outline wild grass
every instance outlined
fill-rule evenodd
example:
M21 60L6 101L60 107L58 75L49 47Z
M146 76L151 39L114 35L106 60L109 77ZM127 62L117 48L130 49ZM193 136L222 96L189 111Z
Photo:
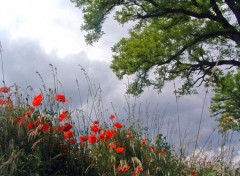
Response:
M189 143L185 143L186 131L180 128L179 122L177 132L179 136L180 145L176 148L168 142L168 137L174 133L175 127L168 127L169 134L165 136L161 133L164 125L164 116L166 109L161 114L156 106L154 112L148 112L146 107L147 124L150 128L145 128L146 121L137 118L137 105L129 101L132 97L126 94L126 111L129 116L125 119L117 116L115 112L110 112L106 110L102 101L101 92L101 88L94 85L91 81L83 67L80 67L84 74L89 88L86 102L82 102L80 87L77 80L77 85L80 108L71 108L71 100L64 93L63 87L57 76L57 69L50 65L53 75L53 88L48 88L45 83L40 73L37 73L42 83L42 88L35 92L29 85L25 91L16 85L1 88L0 96L0 175L7 176L43 176L47 175L64 176L136 176L140 175L145 176L187 176L191 175L206 176L215 176L240 175L240 170L231 163L231 156L229 160L224 160L224 151L227 145L226 141L232 141L227 139L227 134L220 146L222 150L217 156L206 150L204 145L202 148L196 147L191 150L191 155L184 152ZM198 139L192 142L197 145ZM209 141L210 137L206 141L206 146Z

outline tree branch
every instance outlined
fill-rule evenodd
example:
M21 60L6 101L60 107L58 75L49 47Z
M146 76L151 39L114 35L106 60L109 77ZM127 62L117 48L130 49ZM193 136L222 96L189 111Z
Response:
M230 9L231 9L235 16L237 20L239 25L240 25L240 7L237 8L237 6L233 0L225 0L226 3Z
M169 14L180 14L184 15L189 16L200 19L207 19L212 20L218 23L227 31L230 31L235 33L233 34L229 33L230 38L237 44L239 44L240 42L240 32L236 30L236 28L229 23L223 16L216 3L215 0L211 0L211 4L213 9L216 14L216 16L210 13L197 13L189 10L183 9L176 9L166 8L162 9L160 13L159 12L148 14L142 15L138 13L137 16L137 18L142 19L152 18L163 17Z
M158 7L158 4L153 0L146 0L153 5L153 6Z

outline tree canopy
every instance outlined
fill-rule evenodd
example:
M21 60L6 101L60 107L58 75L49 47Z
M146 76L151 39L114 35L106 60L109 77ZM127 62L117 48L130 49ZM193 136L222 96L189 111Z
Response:
M146 86L151 86L160 91L167 82L180 78L184 82L178 90L179 94L190 94L194 92L194 88L208 82L211 75L213 76L213 81L218 81L218 76L222 69L229 67L240 67L240 0L71 0L77 7L81 8L84 15L84 23L81 28L89 33L85 36L87 44L92 44L97 41L104 33L102 30L102 25L110 13L114 13L114 19L121 24L130 22L134 22L133 26L129 31L129 38L123 38L113 46L112 50L114 54L111 66L117 77L121 79L126 75L135 75L135 80L128 86L128 92L137 95L141 93ZM213 72L213 67L219 67L218 71Z
M212 115L215 116L221 115L218 119L220 129L224 132L230 129L235 130L240 130L240 77L240 70L238 69L236 73L233 71L231 71L224 75L219 77L219 81L215 84L214 90L215 94L211 101L211 107Z

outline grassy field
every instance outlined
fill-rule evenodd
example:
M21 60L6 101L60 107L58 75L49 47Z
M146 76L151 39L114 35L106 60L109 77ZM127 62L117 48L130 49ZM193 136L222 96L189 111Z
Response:
M0 175L7 176L43 176L47 175L64 176L98 176L162 176L217 176L240 175L240 170L224 160L219 160L219 156L211 160L203 159L204 151L198 150L193 151L192 155L186 155L174 149L172 145L168 143L166 137L160 133L152 135L151 130L145 130L141 128L142 123L134 119L127 123L113 113L106 113L92 117L91 113L88 112L83 109L70 109L68 97L55 89L47 88L43 84L43 88L36 92L30 89L29 92L21 90L18 86L2 87L0 89ZM94 98L96 94L93 90L89 93L96 104L90 106L96 111L102 112L101 106L97 105Z

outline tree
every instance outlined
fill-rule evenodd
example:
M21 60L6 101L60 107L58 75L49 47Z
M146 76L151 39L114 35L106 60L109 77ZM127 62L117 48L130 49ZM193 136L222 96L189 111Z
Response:
M112 49L114 53L111 68L120 80L126 75L135 75L135 80L128 86L128 92L137 95L143 92L145 86L151 86L160 91L166 83L179 78L184 82L178 90L179 94L189 94L194 93L195 88L209 81L210 75L213 75L213 81L217 82L219 73L227 67L240 67L240 0L71 0L78 7L82 9L84 16L84 23L81 28L89 33L85 36L87 44L92 44L97 41L103 35L102 26L107 17L110 13L114 13L114 19L118 22L122 24L129 22L135 22L135 24L129 31L129 37L121 39ZM213 67L219 67L218 71L213 72Z
M220 115L220 117L218 118L220 129L224 132L230 129L235 130L240 130L240 108L239 110L240 104L240 72L239 68L236 74L233 70L227 73L227 74L220 77L218 82L214 88L215 95L214 96L211 100L211 109L213 116L217 116Z

